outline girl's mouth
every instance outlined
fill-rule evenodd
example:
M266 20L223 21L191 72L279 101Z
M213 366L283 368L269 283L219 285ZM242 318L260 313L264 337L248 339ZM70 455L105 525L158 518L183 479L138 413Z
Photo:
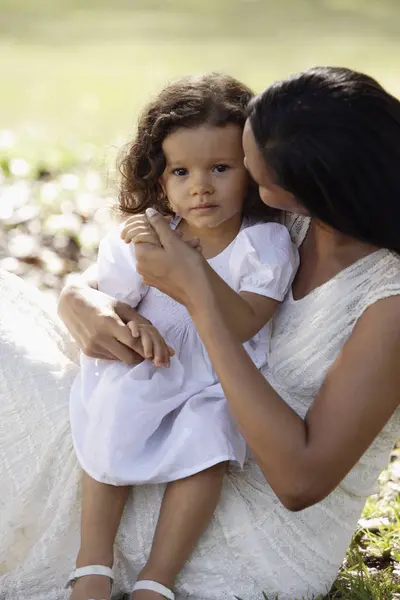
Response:
M217 208L217 205L207 204L203 205L200 205L192 208L191 210L202 211L206 211L211 210Z

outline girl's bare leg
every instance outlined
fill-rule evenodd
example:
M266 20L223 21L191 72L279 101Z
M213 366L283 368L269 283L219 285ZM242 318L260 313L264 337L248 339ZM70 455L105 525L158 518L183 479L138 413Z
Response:
M121 519L129 488L113 486L97 482L84 472L82 486L81 544L76 563L77 568L89 565L102 565L112 567L113 563L113 548L116 535ZM110 598L110 579L104 576L95 575L82 577L74 584L70 600L89 600L87 599L101 600Z
M173 590L176 577L182 569L199 539L209 523L220 499L223 478L227 470L227 463L220 463L213 467L187 478L172 482L168 485L162 503L149 560L139 575L138 580L146 579L156 581ZM145 590L133 592L132 600L161 600L162 596L157 593Z

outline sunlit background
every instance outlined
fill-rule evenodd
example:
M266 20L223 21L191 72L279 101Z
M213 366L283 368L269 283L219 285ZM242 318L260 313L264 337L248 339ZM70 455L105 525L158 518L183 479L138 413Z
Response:
M115 158L117 149L132 136L138 112L165 82L184 74L214 70L236 75L258 92L274 80L313 65L330 64L343 65L362 70L376 77L393 93L400 96L400 2L396 0L50 0L0 0L0 265L29 279L44 290L58 290L69 272L83 268L93 259L99 238L109 221L108 211L95 209L111 204L116 197Z

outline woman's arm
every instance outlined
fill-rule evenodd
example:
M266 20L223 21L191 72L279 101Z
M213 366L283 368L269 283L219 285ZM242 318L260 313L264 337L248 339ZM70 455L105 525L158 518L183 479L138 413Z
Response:
M272 488L289 510L301 510L321 500L333 490L364 453L398 406L400 398L400 370L397 365L400 352L400 298L396 296L378 302L369 308L360 319L348 341L327 375L323 385L303 421L272 388L255 366L228 326L203 262L164 227L161 219L157 216L150 220L161 241L162 249L142 243L137 248L138 269L148 284L154 285L186 304L204 342L227 398L231 412Z
M326 376L324 383L306 416L303 420L283 401L258 371L240 346L234 343L234 339L216 302L211 300L213 294L211 290L207 296L207 312L202 307L202 299L197 297L191 305L190 312L206 347L225 393L232 413L272 488L287 508L298 511L321 500L336 487L364 453L398 406L400 399L400 372L398 365L400 350L400 298L394 297L379 301L362 316L345 346Z

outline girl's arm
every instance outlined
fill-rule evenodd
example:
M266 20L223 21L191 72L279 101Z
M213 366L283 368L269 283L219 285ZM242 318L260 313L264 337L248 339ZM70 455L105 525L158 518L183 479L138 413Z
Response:
M400 370L397 365L400 354L400 297L395 296L379 301L370 307L359 320L338 358L329 370L322 386L304 420L284 402L257 369L228 325L201 257L187 249L164 225L160 216L151 217L151 223L160 238L162 248L143 243L137 246L138 269L148 285L154 285L186 305L204 342L225 393L230 410L271 487L286 507L291 510L301 510L321 500L335 488L360 458L397 408L400 398Z
M246 291L238 293L234 290L211 268L207 262L204 267L207 272L207 277L215 295L216 300L229 328L238 340L243 343L247 341L257 334L260 329L271 319L279 303L278 301L268 297Z

